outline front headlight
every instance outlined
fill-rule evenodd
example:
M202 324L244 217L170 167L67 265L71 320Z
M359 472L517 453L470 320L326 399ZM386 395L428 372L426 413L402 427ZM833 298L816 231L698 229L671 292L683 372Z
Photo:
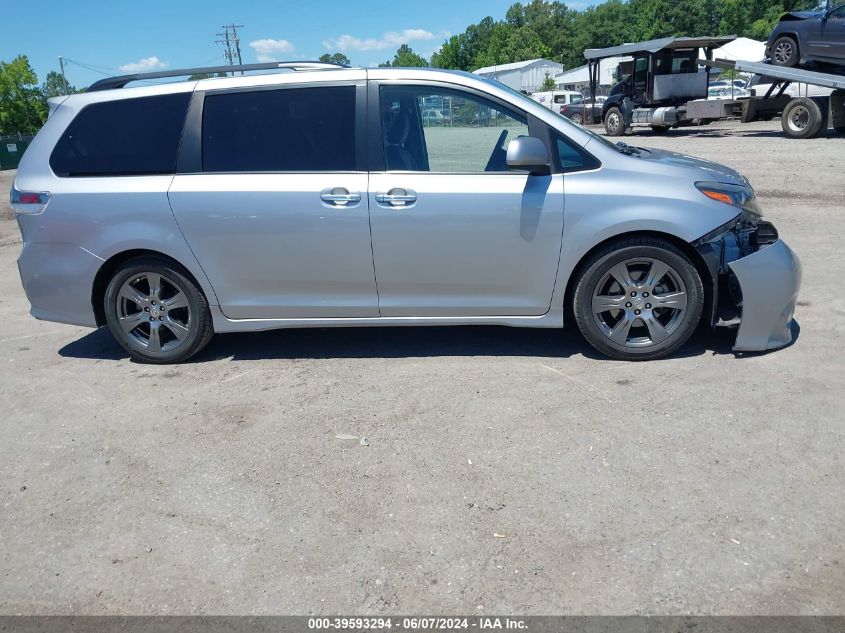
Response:
M696 182L695 185L705 196L714 200L742 209L748 220L755 221L762 217L762 213L757 202L753 188L749 185L736 185L717 182Z

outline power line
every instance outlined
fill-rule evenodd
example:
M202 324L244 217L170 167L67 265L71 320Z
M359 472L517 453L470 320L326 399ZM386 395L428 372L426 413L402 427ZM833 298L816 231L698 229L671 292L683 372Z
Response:
M226 49L223 54L229 62L229 65L235 65L235 57L239 66L242 62L239 35L238 37L237 28L244 28L243 24L232 24L220 26L224 29L223 33L217 32L216 36L223 39L214 40L216 44L225 45Z

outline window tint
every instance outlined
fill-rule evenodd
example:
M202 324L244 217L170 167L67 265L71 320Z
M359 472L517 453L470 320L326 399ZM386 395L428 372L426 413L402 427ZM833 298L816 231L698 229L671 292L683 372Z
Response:
M203 109L202 157L204 171L217 172L308 171L353 171L355 167L354 141L355 135L355 86L331 86L327 87L254 90L224 94L206 94Z
M508 143L515 138L528 135L527 121L524 115L508 111L488 100L456 90L405 86L381 86L380 91L380 105L386 166L388 170L401 170L461 173L472 172L507 172L506 151Z
M564 137L555 135L555 138L557 151L561 168L565 173L600 168L600 162L577 145Z
M60 176L138 175L174 173L183 125L191 93L180 93L167 95L110 101L92 104L83 108L70 124L55 146L50 159L51 169Z

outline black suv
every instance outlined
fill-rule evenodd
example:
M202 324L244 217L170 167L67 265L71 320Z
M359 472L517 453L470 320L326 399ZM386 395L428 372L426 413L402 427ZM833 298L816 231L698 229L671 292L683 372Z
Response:
M792 66L817 62L840 65L845 65L845 3L829 11L820 13L806 12L792 12L784 14L767 40L766 53L772 64L779 66Z

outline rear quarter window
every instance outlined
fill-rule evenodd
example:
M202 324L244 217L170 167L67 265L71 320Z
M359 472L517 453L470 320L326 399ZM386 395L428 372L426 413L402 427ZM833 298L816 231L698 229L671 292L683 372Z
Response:
M175 172L177 155L188 104L191 93L182 93L102 102L88 105L79 112L62 135L51 154L50 165L55 174L62 177L106 176L170 174Z

